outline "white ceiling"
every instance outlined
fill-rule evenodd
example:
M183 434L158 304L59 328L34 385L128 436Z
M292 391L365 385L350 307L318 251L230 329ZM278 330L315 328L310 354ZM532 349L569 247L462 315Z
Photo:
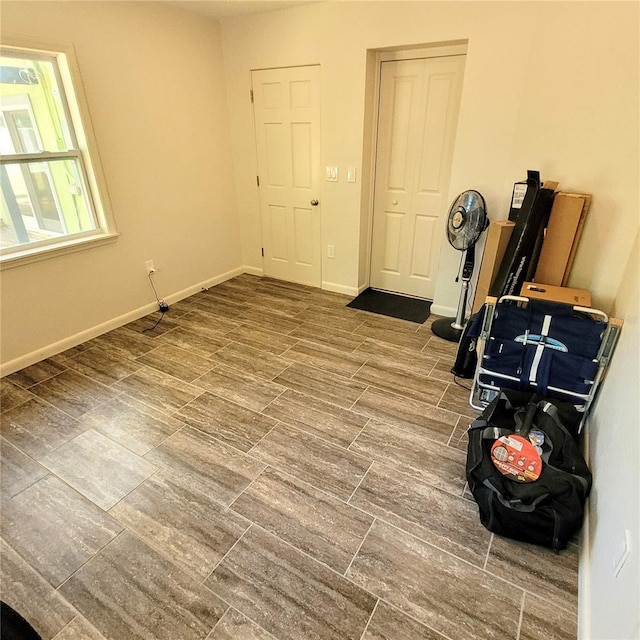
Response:
M320 1L321 0L163 0L173 5L177 6L185 10L218 19L243 15L267 12Z

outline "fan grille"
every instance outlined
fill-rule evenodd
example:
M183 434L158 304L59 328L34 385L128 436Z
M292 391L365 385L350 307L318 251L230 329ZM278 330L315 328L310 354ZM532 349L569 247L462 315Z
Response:
M447 220L447 237L450 244L457 250L464 251L475 244L486 227L487 223L485 202L481 194L474 190L469 190L462 193L455 199L450 208Z

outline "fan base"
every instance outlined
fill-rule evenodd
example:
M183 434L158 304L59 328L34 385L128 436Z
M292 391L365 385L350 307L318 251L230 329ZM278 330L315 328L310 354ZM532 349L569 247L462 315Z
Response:
M459 342L462 334L462 329L457 329L452 326L457 319L453 317L446 317L434 321L431 326L432 332L437 336L451 342Z

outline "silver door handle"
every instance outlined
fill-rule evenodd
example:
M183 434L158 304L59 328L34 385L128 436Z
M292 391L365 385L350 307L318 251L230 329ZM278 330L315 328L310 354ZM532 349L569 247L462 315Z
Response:
M317 199L312 199L310 203L313 206L318 206L319 202Z

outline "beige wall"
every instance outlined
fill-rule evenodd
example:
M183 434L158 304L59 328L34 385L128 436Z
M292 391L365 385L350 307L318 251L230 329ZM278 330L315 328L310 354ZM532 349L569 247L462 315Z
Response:
M146 274L145 261L152 258L159 271L155 280L160 295L167 298L242 266L235 202L234 178L218 24L161 4L114 2L8 2L2 2L2 32L74 44L110 198L120 237L115 244L2 271L2 350L3 374L11 363L20 364L57 344L62 347L88 331L105 330L115 321L144 312L155 300Z
M367 76L367 50L380 48L469 39L468 54L449 200L467 188L478 188L485 196L491 218L505 219L513 183L525 177L527 169L540 169L543 179L557 179L563 189L591 192L595 196L571 284L591 288L596 304L610 309L638 221L638 76L637 71L638 7L635 3L529 2L325 2L283 11L224 20L222 30L236 165L237 191L245 263L260 268L260 228L251 106L248 97L251 69L320 63L322 70L322 163L341 167L357 166L363 183L323 183L322 210L323 256L329 243L335 245L335 260L323 258L323 280L327 285L353 292L366 281L366 223L360 212L368 213L368 153L361 153L366 146L365 87ZM455 309L459 289L454 280L460 255L444 243L434 309Z
M615 300L615 314L625 322L604 386L588 425L590 462L595 477L589 504L586 551L581 558L581 594L583 638L594 640L633 639L640 637L640 520L640 472L638 464L640 457L640 373L639 369L640 343L640 234L636 234L630 257L624 270L623 279ZM631 541L631 555L617 577L613 569L624 549L625 530L629 530Z

